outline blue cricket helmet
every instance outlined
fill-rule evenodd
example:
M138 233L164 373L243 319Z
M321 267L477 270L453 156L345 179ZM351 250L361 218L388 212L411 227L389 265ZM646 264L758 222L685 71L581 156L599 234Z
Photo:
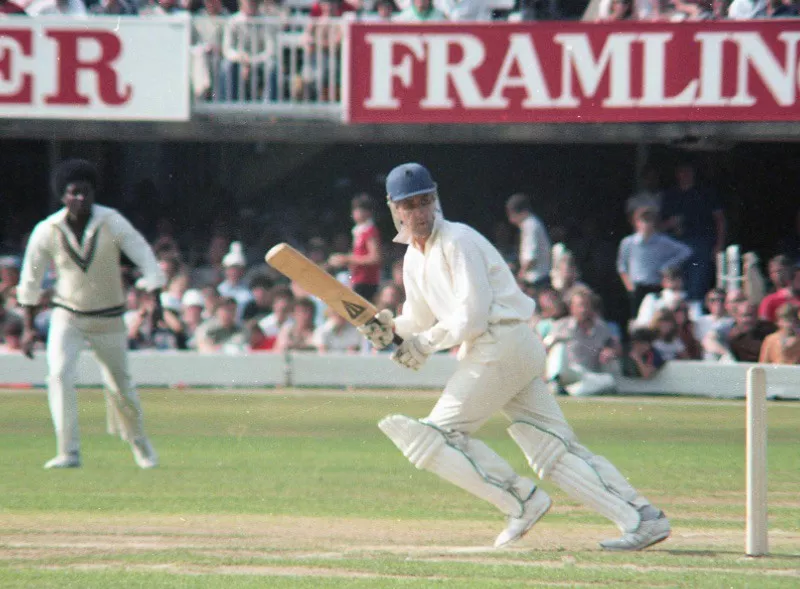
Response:
M395 167L388 175L386 181L386 192L391 202L398 202L411 197L432 192L436 192L437 186L428 170L423 166L417 163L407 163Z

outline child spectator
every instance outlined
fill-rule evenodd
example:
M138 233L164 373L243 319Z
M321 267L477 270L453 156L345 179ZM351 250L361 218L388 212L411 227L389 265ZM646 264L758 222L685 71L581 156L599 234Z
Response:
M705 298L705 305L709 312L697 318L695 322L695 336L698 341L705 342L708 335L713 332L725 332L733 326L734 320L732 316L727 312L726 305L726 294L724 290L716 288L709 291ZM717 350L710 339L711 345L707 346L703 343L704 353L716 354L717 358L708 358L711 359L718 359L721 350Z
M682 272L676 268L666 268L661 273L661 285L662 289L657 293L649 293L645 295L641 302L635 319L633 323L637 327L648 327L651 323L656 312L664 308L673 309L679 304L686 299L686 294L683 288L683 281Z
M217 307L221 301L221 297L215 285L208 284L201 289L201 293L204 301L203 318L208 319L214 317Z
M274 338L271 339L266 337L264 333L260 328L257 320L253 319L246 322L244 330L248 341L247 349L251 352L258 352L271 351L274 347Z
M691 248L657 231L656 227L657 211L648 205L635 211L633 216L634 220L635 233L624 238L620 244L617 257L617 271L629 295L630 317L636 317L645 296L650 293L657 293L661 290L663 273L668 269L679 269L692 254Z
M771 285L770 294L781 290L789 286L792 276L792 271L793 265L788 256L782 254L775 256L768 261L768 275Z
M195 336L197 330L203 322L203 311L205 307L205 301L202 292L197 289L190 289L185 292L181 302L181 317L186 345L186 349L197 349L197 342Z
M681 301L675 308L673 312L678 329L678 336L683 343L689 360L700 360L702 357L702 346L695 336L695 327L689 316L689 310L687 301Z
M545 289L540 291L536 299L536 311L532 319L532 325L539 336L543 339L549 335L555 322L567 316L568 313L566 304L557 291L553 289Z
M777 313L777 321L778 331L766 336L760 351L759 362L763 363L793 365L800 364L800 321L798 317L798 307L790 303L786 303L780 307Z
M656 313L651 324L651 330L654 334L654 339L652 343L654 349L658 352L665 362L678 359L688 359L688 354L684 345L678 334L678 326L674 316L673 312L667 309L662 309Z
M328 316L327 320L320 326L315 329L313 336L313 342L317 350L322 353L329 352L353 352L358 351L362 343L362 339L361 335L353 325L349 323L337 313L328 307L326 313Z
M579 286L588 287L579 280L579 272L575 258L573 253L569 251L564 251L559 255L555 257L554 267L551 273L551 280L552 286L562 298L565 301L567 293L574 287Z
M776 323L776 312L784 303L790 303L796 306L800 306L800 263L792 269L791 279L788 285L772 294L765 297L760 304L758 313L760 318L769 322Z
M251 279L250 284L251 299L245 306L243 312L243 318L244 322L254 319L258 321L269 315L272 311L271 291L272 287L272 281L267 277L263 275L256 275Z
M284 285L278 285L272 288L270 296L272 303L272 313L271 313L259 321L259 328L273 347L281 330L287 325L293 322L292 315L295 302L295 297L289 288Z
M304 297L296 300L292 315L293 321L283 326L278 335L275 345L275 350L281 352L289 350L315 350L314 338L316 305L312 299Z
M654 334L651 330L644 328L637 328L631 333L630 340L630 348L627 356L623 364L624 374L630 377L647 379L652 378L658 369L664 364L664 360L653 345Z
M402 312L402 305L405 298L404 289L393 282L389 282L382 286L374 300L375 306L380 310L388 309L392 311L393 315L396 316Z
M237 302L237 321L241 322L245 308L253 298L250 290L243 280L246 268L246 260L244 254L242 243L237 241L231 243L229 251L224 257L222 263L224 270L225 280L218 285L217 289L222 297L233 298Z
M756 305L750 302L743 302L738 305L735 311L735 323L728 334L728 349L735 360L742 362L758 362L761 348L764 340L767 336L775 331L775 325L758 318Z
M382 256L380 235L373 221L374 204L372 198L367 194L361 194L352 199L352 218L355 223L352 231L353 237L353 245L351 253L347 254L341 253L333 254L328 261L330 265L336 268L348 265L350 272L350 286L358 294L368 300L372 300L376 295L380 283Z
M244 350L244 335L236 320L237 301L229 297L223 297L217 307L214 317L204 322L197 330L195 334L198 351L203 353L218 352L232 353Z
M517 193L508 198L505 206L507 219L513 225L519 228L519 245L517 278L522 283L532 285L534 292L550 286L551 256L551 242L544 224L533 212L530 196L522 193Z

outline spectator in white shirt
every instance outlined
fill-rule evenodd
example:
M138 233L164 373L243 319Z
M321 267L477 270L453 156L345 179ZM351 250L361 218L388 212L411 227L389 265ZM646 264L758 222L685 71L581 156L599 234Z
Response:
M443 12L434 7L432 0L412 0L408 7L393 17L393 22L405 22L444 21L448 19Z
M281 329L286 325L292 323L292 315L295 299L294 295L289 288L283 285L274 286L271 293L272 307L272 313L260 320L258 324L264 336L274 344Z
M710 320L703 321L704 317L700 317L698 321L701 330L706 330L702 338L697 337L701 342L703 349L703 359L710 361L735 361L728 348L728 335L735 324L734 315L739 304L747 302L747 298L742 291L736 290L730 291L724 295L723 308L719 310L717 298L721 291L714 289L708 294L709 307L712 311Z
M362 341L362 337L355 327L329 308L326 313L328 317L324 323L315 329L313 336L313 342L318 352L354 352L359 350Z
M82 0L34 0L26 9L27 14L31 16L57 16L86 17L87 13L86 7Z
M734 20L746 20L767 18L767 4L766 0L733 0L728 9L728 18Z
M248 286L243 280L245 275L246 263L241 242L232 242L229 251L225 256L222 263L224 270L225 280L217 286L217 290L222 297L229 297L237 300L237 322L241 322L245 307L254 299Z
M647 328L651 323L656 313L663 309L674 310L678 304L686 300L686 293L683 289L683 279L681 271L675 268L667 268L661 272L661 290L656 293L648 293L642 300L633 323L635 327Z
M660 309L655 315L651 324L651 330L655 333L655 338L652 344L654 349L658 351L664 361L680 359L688 359L686 348L679 336L677 323L673 312L668 309Z
M518 193L511 196L506 203L506 212L509 222L520 229L519 264L518 279L533 286L536 290L549 287L550 283L551 257L551 243L544 224L533 213L530 199L526 194Z
M184 294L181 303L181 317L184 328L186 340L186 347L189 349L197 349L197 344L195 337L196 330L203 322L203 311L205 307L205 298L200 290L196 289L189 289Z

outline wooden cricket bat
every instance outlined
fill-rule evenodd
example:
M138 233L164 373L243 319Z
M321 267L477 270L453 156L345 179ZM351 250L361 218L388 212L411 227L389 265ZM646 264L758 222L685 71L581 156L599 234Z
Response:
M301 253L286 243L280 243L271 248L264 257L267 263L296 283L305 290L322 300L338 314L352 324L358 327L376 321L374 317L378 311L374 305L353 291ZM395 334L394 343L398 345L404 340Z

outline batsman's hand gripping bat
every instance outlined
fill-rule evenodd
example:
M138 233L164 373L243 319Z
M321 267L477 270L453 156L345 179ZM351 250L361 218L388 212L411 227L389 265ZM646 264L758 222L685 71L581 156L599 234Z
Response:
M305 290L321 299L337 313L357 327L376 321L375 316L378 311L371 303L344 285L331 275L301 253L286 243L280 243L271 248L266 254L265 259L267 263L299 285ZM392 342L396 345L401 345L404 340L395 334Z

